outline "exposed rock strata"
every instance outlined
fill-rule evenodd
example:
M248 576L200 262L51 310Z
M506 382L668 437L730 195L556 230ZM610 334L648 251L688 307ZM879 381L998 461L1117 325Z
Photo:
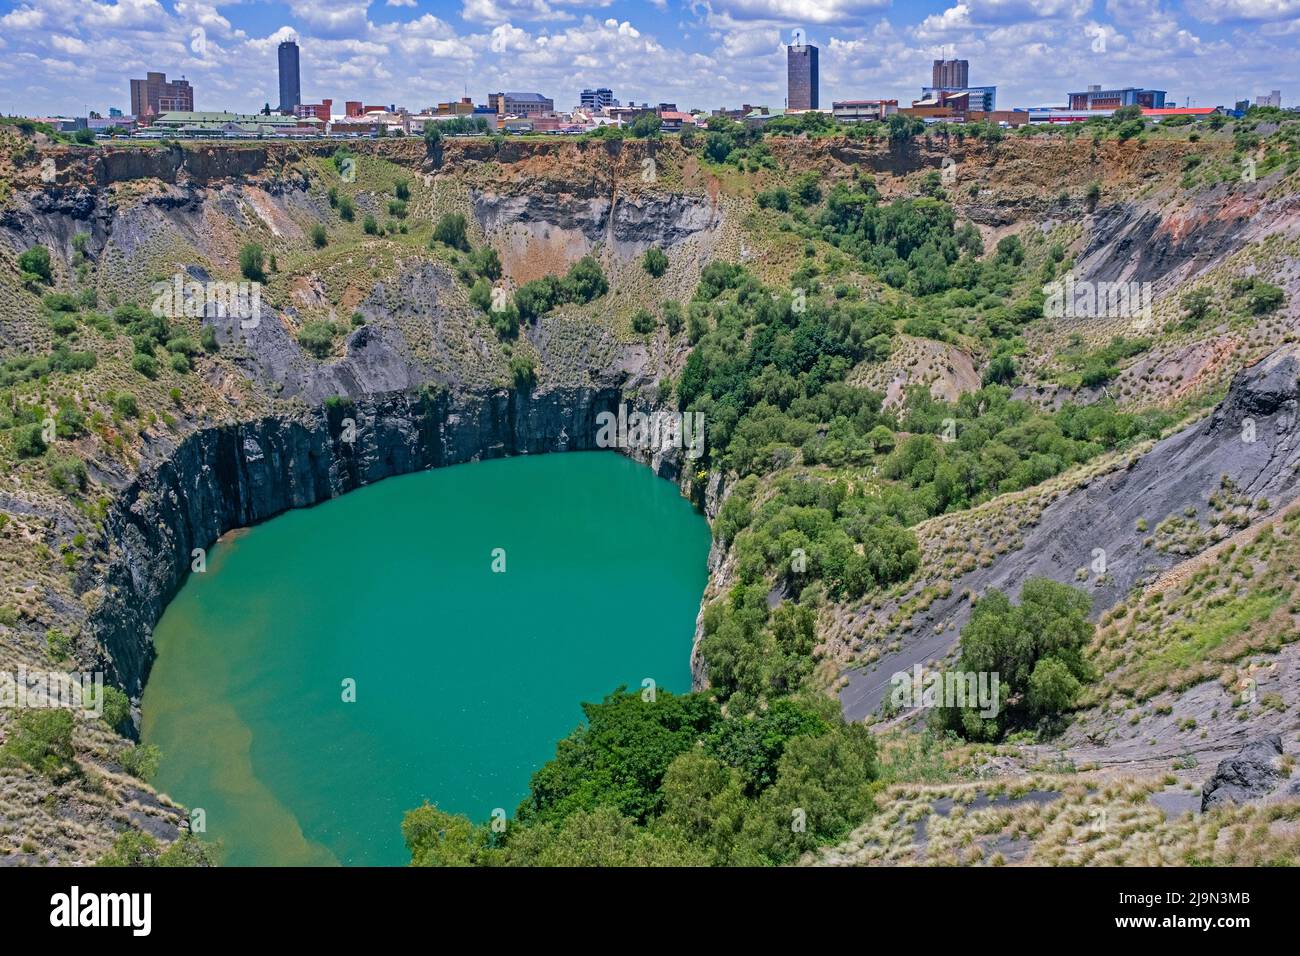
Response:
M595 448L597 414L615 409L622 396L617 389L561 389L533 396L503 389L489 394L411 393L377 396L321 408L300 418L272 417L203 429L182 440L172 452L141 472L117 497L106 522L110 549L102 600L90 623L105 655L106 670L132 695L139 695L153 658L152 628L190 570L193 549L210 547L225 531L259 522L291 508L308 506L391 476L486 458ZM673 458L652 462L667 478L677 475ZM355 423L355 440L346 441L345 418Z

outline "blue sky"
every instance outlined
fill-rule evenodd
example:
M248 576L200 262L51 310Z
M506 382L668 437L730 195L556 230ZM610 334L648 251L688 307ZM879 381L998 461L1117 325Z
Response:
M1217 105L1280 88L1288 106L1300 95L1300 0L678 0L153 0L0 0L0 113L79 113L129 105L127 80L150 69L187 77L196 87L196 108L250 111L276 99L275 47L283 37L296 36L302 47L302 97L394 103L416 109L468 93L479 103L496 89L539 90L570 109L584 86L611 86L621 101L675 102L682 108L784 103L783 43L799 28L821 49L821 100L887 97L910 101L929 80L929 62L946 49L971 62L971 84L998 86L1000 107L1063 104L1067 92L1094 83L1162 88L1195 105Z

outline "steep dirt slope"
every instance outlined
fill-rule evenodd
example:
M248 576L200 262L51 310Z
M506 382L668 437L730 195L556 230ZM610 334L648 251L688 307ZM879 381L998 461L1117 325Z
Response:
M1111 606L1135 586L1151 581L1192 549L1206 546L1215 532L1226 536L1227 530L1209 504L1227 477L1243 498L1242 510L1249 518L1263 518L1300 495L1300 425L1297 421L1297 402L1300 398L1300 349L1288 346L1236 376L1227 399L1201 422L1156 444L1152 449L1057 497L1022 533L1019 547L985 568L979 568L954 581L951 595L937 600L915 618L916 635L902 638L902 648L882 654L868 670L850 669L840 696L847 717L858 720L874 712L888 691L891 674L947 655L970 611L970 596L995 588L1016 592L1029 577L1044 576L1067 582L1086 581L1097 613ZM1169 518L1175 519L1166 532L1138 530L1143 527L1156 529Z

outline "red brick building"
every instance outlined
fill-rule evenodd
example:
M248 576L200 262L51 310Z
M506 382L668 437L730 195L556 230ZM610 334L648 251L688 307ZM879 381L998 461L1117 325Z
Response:
M164 72L148 72L145 79L130 79L131 113L143 124L149 124L155 116L168 112L194 112L194 101L193 88L185 78L168 82Z

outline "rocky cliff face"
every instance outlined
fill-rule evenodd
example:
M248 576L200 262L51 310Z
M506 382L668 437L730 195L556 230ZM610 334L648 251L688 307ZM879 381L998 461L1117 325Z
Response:
M520 283L550 273L560 273L580 257L603 250L615 259L629 260L654 246L670 251L685 244L699 261L708 261L723 221L723 209L707 196L692 193L646 191L635 194L621 194L604 185L589 183L577 188L530 189L526 192L470 191L471 210L483 231L498 250L507 273Z
M698 233L715 229L721 221L720 209L705 196L667 193L655 196L609 198L603 195L529 193L525 195L506 195L483 191L473 191L471 198L475 215L485 232L500 230L520 230L535 238L545 237L553 230L580 235L590 246L603 242L623 252L643 251L651 245L672 246Z
M537 395L504 390L483 394L454 394L444 391L379 396L322 407L299 418L270 417L196 431L143 472L117 497L107 521L109 548L102 600L89 622L105 658L105 670L133 696L140 694L153 658L152 629L192 566L194 548L207 548L228 530L262 521L288 509L308 506L393 475L507 455L595 449L596 415L616 408L621 396L616 389L561 389ZM676 476L675 460L665 459L653 463L660 474Z
M1215 266L1243 247L1277 233L1295 234L1300 215L1293 197L1268 198L1267 188L1277 182L1277 174L1254 184L1221 183L1177 205L1157 205L1150 201L1122 202L1098 210L1092 220L1086 246L1078 259L1077 273L1095 282L1153 282L1159 294Z

